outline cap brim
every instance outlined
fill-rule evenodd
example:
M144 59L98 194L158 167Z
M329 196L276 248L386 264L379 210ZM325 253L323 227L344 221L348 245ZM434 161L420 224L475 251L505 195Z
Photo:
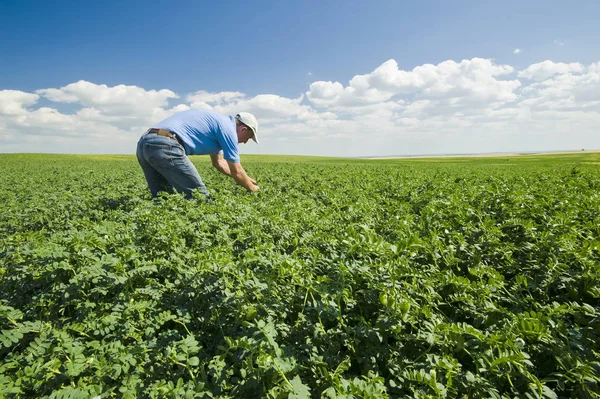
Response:
M254 133L252 137L250 138L254 141L255 141L256 144L259 144L259 142L256 136L256 131L255 133L253 129L253 133Z

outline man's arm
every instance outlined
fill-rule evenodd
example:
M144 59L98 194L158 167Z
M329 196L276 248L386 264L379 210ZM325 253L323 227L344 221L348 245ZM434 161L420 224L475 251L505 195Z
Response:
M222 153L218 154L210 154L212 165L220 172L228 176L231 176L231 174L228 163L225 160Z
M249 191L254 192L259 190L259 186L257 186L255 180L249 177L246 173L241 164L242 163L236 163L227 161L228 166L230 171L230 175L237 183L245 188Z
M223 158L223 154L210 154L211 158L212 164L218 171L222 173L233 178L236 182L238 184L250 191L254 192L259 190L259 188L256 184L256 181L248 176L243 168L240 163L236 163L227 161Z

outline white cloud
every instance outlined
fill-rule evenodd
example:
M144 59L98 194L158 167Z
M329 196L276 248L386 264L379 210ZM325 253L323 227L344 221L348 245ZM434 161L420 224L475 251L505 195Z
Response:
M522 52L522 50L518 48L516 48L513 52L513 54L518 54Z
M113 115L126 115L135 112L141 112L148 113L148 111L157 108L166 106L170 98L179 98L176 94L169 90L148 90L135 86L118 85L113 87L109 87L103 84L99 85L81 80L58 89L54 88L37 90L36 93L54 102L63 103L78 103L86 107L90 107L95 108L105 113Z
M414 96L418 99L455 99L454 103L476 104L512 101L517 98L515 91L520 85L519 80L505 80L498 77L511 74L514 68L507 65L497 65L491 60L476 58L470 60L464 60L459 63L452 61L446 61L437 65L427 64L416 67L411 71L400 70L395 60L389 60L369 74L354 76L345 88L340 82L327 82L321 81L312 83L307 94L308 99L317 106L327 107L344 106L358 106L386 101L398 96Z
M542 62L530 65L530 66L518 74L519 77L538 81L543 81L555 75L573 72L574 73L581 73L585 68L579 63L555 63L549 60L547 60Z
M0 115L23 115L28 112L26 108L37 103L40 95L14 90L0 90Z
M222 105L229 103L237 99L245 97L244 93L236 92L228 92L212 93L204 91L199 91L188 96L187 99L191 104L189 105L193 108L199 108L212 109L213 106Z
M403 118L418 119L424 119L427 115L427 111L435 107L436 104L430 100L418 100L420 101L415 101L409 104L405 109L402 115Z
M528 67L537 72L538 81L530 85L523 92L521 103L538 110L568 110L573 111L580 110L597 111L600 98L600 69L597 62L586 67L580 64L556 64L546 61L544 65L547 69L539 72L538 63ZM542 80L543 75L548 77Z
M254 97L248 97L241 93L233 93L229 92L217 93L199 92L188 97L192 107L207 108L225 114L233 115L241 111L250 112L256 115L259 120L272 122L279 121L307 121L322 118L328 119L334 117L334 114L330 112L319 113L307 105L302 104L304 96L293 99L287 98L272 94L261 94Z
M60 88L50 88L37 90L35 94L52 102L73 104L83 107L72 115L82 122L88 122L98 127L99 123L113 125L122 130L139 132L153 122L168 116L169 112L165 108L168 104L169 99L176 99L180 97L172 91L167 89L157 90L147 90L136 86L120 85L111 87L81 80ZM173 110L181 110L180 104Z
M309 105L302 105L303 96L295 99L287 98L272 94L261 94L251 98L243 98L225 105L216 107L219 112L234 114L242 110L254 113L262 118L277 119L292 119L307 120L317 118L317 113Z
M216 92L200 91L178 94L168 89L154 90L124 85L110 86L83 81L76 82L60 88L44 88L31 93L15 90L0 90L0 144L3 151L27 151L133 153L138 136L152 124L175 112L195 107L208 108L229 115L242 111L253 112L259 118L262 141L260 146L242 146L241 150L251 152L350 156L437 153L456 153L580 148L600 148L600 64L556 63L549 60L531 65L519 72L511 66L498 64L489 59L474 58L457 62L451 60L436 64L424 64L407 71L401 69L395 60L388 60L367 73L355 75L346 85L333 81L314 81L305 93L291 99L270 92L250 96L241 92Z

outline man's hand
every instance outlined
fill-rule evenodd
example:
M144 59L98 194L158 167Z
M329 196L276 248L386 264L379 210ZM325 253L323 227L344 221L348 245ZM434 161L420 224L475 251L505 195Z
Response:
M248 177L253 186L250 190L251 192L255 192L259 191L259 187L256 183L256 180L252 178Z

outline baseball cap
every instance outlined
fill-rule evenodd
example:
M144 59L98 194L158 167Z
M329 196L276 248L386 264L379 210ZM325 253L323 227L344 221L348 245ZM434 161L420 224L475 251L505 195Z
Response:
M259 142L257 136L258 123L256 118L253 114L246 112L240 112L234 117L238 120L245 125L249 127L250 127L254 134L252 138L252 140L259 144Z

